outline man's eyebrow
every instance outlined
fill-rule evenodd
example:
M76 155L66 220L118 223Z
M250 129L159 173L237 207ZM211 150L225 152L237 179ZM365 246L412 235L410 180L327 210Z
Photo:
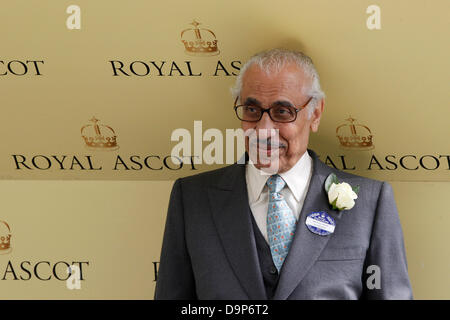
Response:
M271 105L275 106L276 104L276 106L293 107L293 104L291 102L284 100L278 100L276 101Z
M261 102L256 99L257 98L247 97L244 103L244 105L248 105L259 106L259 107L261 106Z
M261 107L262 105L260 101L255 98L251 97L249 97L245 99L244 105L248 105L257 106ZM291 107L295 106L292 103L286 100L278 100L273 103L272 102L272 106L278 106Z

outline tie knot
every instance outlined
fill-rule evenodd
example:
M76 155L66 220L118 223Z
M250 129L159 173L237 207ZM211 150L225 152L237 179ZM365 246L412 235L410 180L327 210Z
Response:
M277 192L279 192L285 187L286 183L277 173L276 175L272 175L269 179L268 178L267 185L269 188L270 193Z

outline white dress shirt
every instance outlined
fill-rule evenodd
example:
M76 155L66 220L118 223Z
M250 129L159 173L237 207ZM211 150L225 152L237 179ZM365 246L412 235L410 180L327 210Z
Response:
M279 174L284 180L286 184L281 193L297 219L298 220L309 185L312 173L312 159L307 150L294 166L286 172ZM262 234L268 243L267 230L267 215L269 199L269 190L266 183L270 175L261 170L257 169L254 165L250 163L246 165L246 179L249 204L255 220Z

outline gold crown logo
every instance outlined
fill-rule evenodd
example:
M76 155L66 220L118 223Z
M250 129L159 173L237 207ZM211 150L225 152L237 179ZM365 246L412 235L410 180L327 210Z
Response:
M0 254L5 254L10 252L11 250L10 241L11 237L11 233L9 225L4 221L0 221Z
M85 142L87 148L97 150L110 150L108 151L116 150L120 147L117 144L117 137L114 131L110 126L98 124L99 120L94 117L90 120L93 124L87 124L81 128L81 135Z
M351 124L342 124L336 128L336 134L341 146L346 149L370 150L374 148L372 139L373 137L371 131L367 126L359 124L355 124L355 119L350 116L347 120Z
M194 20L191 24L195 27L186 29L181 32L181 40L185 47L185 52L190 55L211 56L219 54L219 50L217 44L217 40L214 32L208 29L203 28L199 28L200 23Z

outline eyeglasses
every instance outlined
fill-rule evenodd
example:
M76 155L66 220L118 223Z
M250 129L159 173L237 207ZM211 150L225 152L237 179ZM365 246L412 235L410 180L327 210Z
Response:
M239 98L237 96L235 103L234 109L237 116L239 120L249 122L257 122L261 120L264 113L267 112L269 116L272 121L277 122L286 123L295 121L297 118L297 113L307 106L313 97L310 97L306 103L302 106L298 108L289 105L277 104L273 105L269 108L265 109L259 106L249 105L236 105Z

